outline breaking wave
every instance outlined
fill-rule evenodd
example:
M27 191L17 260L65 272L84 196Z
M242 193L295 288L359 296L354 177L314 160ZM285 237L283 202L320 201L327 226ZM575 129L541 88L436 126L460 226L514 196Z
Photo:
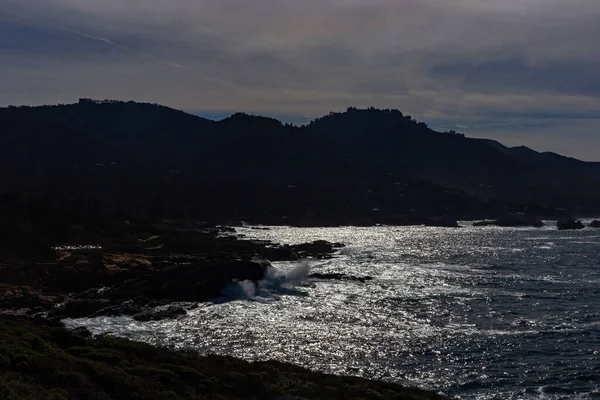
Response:
M303 295L305 293L296 288L306 280L310 273L311 267L310 262L306 260L300 262L291 269L274 268L267 260L256 260L264 266L266 270L264 278L257 283L249 280L234 282L221 291L223 295L229 298L239 300L265 300L276 299L278 295L287 294Z

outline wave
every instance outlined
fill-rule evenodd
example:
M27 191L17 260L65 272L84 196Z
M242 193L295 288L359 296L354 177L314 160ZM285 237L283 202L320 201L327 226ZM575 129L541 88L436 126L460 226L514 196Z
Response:
M220 292L226 297L237 300L266 300L276 298L281 294L305 295L305 293L297 289L309 276L311 268L310 262L306 260L300 262L291 269L282 269L273 267L267 260L256 260L264 265L266 270L264 278L257 283L248 280L235 282L229 285Z

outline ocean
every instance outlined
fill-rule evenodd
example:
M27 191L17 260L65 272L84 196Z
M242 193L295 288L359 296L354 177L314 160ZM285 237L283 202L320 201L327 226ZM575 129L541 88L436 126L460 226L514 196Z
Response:
M200 305L180 319L154 322L137 322L128 317L106 317L65 321L69 327L86 326L95 334L107 332L152 344L256 360L274 359L329 373L363 376L432 390L460 399L600 399L600 230L558 231L550 221L546 229L489 227L437 228L430 227L308 228L272 227L268 230L239 228L238 233L249 238L270 240L279 243L302 243L320 239L347 244L333 259L275 263L267 278L257 287L247 282L232 285L224 291L232 300L224 297ZM342 274L340 279L320 279L310 274Z

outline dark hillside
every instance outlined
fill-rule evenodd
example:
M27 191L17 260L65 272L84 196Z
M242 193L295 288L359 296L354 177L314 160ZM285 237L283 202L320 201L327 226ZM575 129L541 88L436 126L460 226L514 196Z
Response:
M115 400L120 399L272 399L294 398L313 399L371 399L442 400L446 397L431 392L403 387L399 385L351 377L332 376L277 362L251 363L226 357L210 356L203 357L188 353L171 351L121 339L106 337L87 339L64 329L17 318L0 317L0 399L46 399L50 400L85 399Z
M437 132L396 110L359 109L349 108L345 113L332 113L299 128L273 119L238 113L217 123L159 105L125 102L82 100L72 105L34 107L11 107L0 110L1 176L5 193L16 192L106 215L169 216L229 220L242 219L257 222L329 224L422 221L428 217L480 218L505 212L531 210L549 216L558 207L574 213L594 212L600 208L600 177L598 165L523 148L508 148L494 141L467 138L454 132Z

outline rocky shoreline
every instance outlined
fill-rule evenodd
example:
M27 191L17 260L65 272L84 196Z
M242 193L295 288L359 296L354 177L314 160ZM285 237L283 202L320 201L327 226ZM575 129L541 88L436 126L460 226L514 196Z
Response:
M79 241L56 246L52 256L9 258L0 263L0 399L128 399L134 397L140 399L250 399L312 398L442 400L446 398L432 392L353 377L332 376L277 362L252 363L227 357L203 356L187 352L178 352L108 336L93 337L85 327L68 331L61 321L66 318L128 315L140 321L176 318L203 301L222 296L221 290L232 282L244 280L260 281L271 266L266 260L324 259L332 256L343 245L321 241L296 245L276 245L267 241L240 240L230 228L199 224L164 223L143 227L130 224L107 230L98 235L83 237ZM313 275L314 279L349 279L363 282L373 278L336 275Z
M288 261L309 258L320 259L330 257L343 244L334 244L322 241L291 246L259 241L238 239L231 228L216 226L164 224L141 228L127 226L117 230L113 229L95 237L93 245L71 243L56 247L54 259L29 259L11 260L0 266L0 313L58 320L66 318L129 315L139 320L150 320L176 317L197 303L221 296L221 291L236 280L257 282L263 279L270 264L261 260ZM172 303L181 303L176 306L166 306Z
M333 377L278 363L251 363L215 356L205 357L173 352L115 338L92 337L85 328L68 332L60 321L69 318L127 315L139 321L154 321L179 317L202 302L225 296L224 289L234 281L261 281L272 267L268 261L288 261L331 258L344 244L322 241L293 245L280 245L265 241L247 239L228 226L203 223L161 220L151 223L113 222L94 228L73 226L49 249L48 242L20 240L23 250L19 253L0 253L0 323L4 337L1 344L4 358L0 357L0 384L14 389L0 393L0 398L41 398L64 399L91 398L84 394L99 393L100 399L128 398L125 394L134 391L141 398L159 398L129 384L135 380L148 382L164 391L162 398L249 398L230 393L204 397L194 396L198 387L182 373L154 364L155 357L165 357L179 365L186 365L198 374L198 366L218 364L216 380L231 373L230 388L235 391L246 385L252 370L272 373L276 369L283 372L282 379L296 379L296 386L283 389L286 394L306 393L294 398L327 398L319 388L322 381L332 396L357 396L356 378ZM77 372L80 382L75 392L57 377L36 377L42 361L48 359L48 354L41 354L22 363L26 357L20 337L22 331L35 332L42 353L48 348L64 357L57 368L67 365L75 371L82 365L93 365L107 374L99 376L111 384L98 383L90 368ZM361 379L359 386L374 388L360 397L365 398L444 399L437 394ZM509 214L496 219L474 223L473 226L544 226L540 219L521 214ZM313 273L309 278L320 280L348 280L365 283L373 277ZM455 220L447 218L430 218L425 221L404 221L410 224L459 228ZM114 383L109 377L122 373L124 366L137 364L137 368L127 370L132 380ZM580 229L584 226L575 219L559 221L557 229ZM281 398L282 393L259 385L266 398ZM102 359L104 353L124 364L109 372L113 365ZM26 377L25 387L13 379L10 370ZM142 355L130 362L132 355L142 347ZM146 368L162 370L155 373L146 372ZM594 221L588 226L599 227L600 222ZM202 391L211 385L203 382Z
M86 317L129 315L139 320L151 320L177 317L197 303L221 296L224 288L236 281L261 281L270 265L267 261L289 261L311 258L320 259L330 257L344 244L321 241L290 246L240 238L234 228L212 224L174 221L137 225L127 221L120 224L112 223L92 233L70 234L71 241L55 245L54 250L32 251L30 256L0 258L0 314L20 315L55 320ZM540 227L544 225L540 219L522 214L509 214L497 219L475 222L473 226ZM429 226L460 227L455 220L430 218L424 225ZM585 226L577 220L558 221L558 229L581 229ZM594 221L589 227L599 226L599 221ZM180 304L167 307L171 302Z

